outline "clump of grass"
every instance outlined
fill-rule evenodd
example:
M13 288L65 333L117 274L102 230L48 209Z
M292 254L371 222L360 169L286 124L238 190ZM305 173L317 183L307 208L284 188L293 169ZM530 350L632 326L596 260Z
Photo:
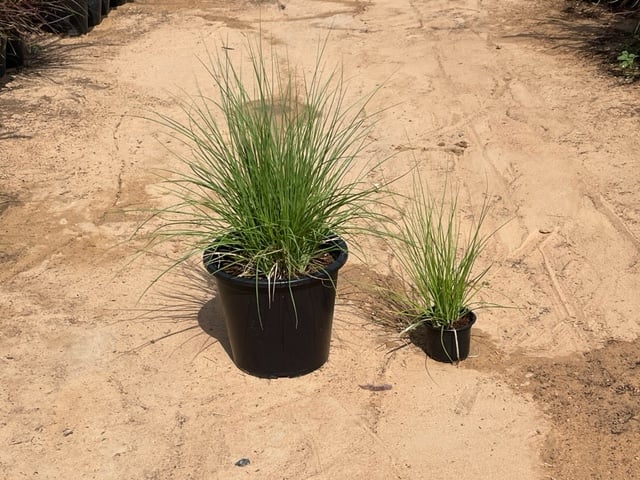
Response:
M354 170L356 157L365 147L373 115L364 112L371 96L348 104L345 79L340 68L326 71L322 59L326 42L318 48L314 72L309 76L298 76L287 61L283 61L274 53L269 61L260 42L249 42L248 49L251 65L250 79L243 78L241 69L234 64L233 50L223 49L221 53L211 58L206 66L217 95L216 100L201 93L182 105L188 120L182 121L160 115L158 121L189 148L190 153L179 157L187 173L171 172L166 187L181 200L173 206L156 211L153 216L160 219L162 225L152 234L153 242L179 238L187 243L187 253L177 263L203 250L214 251L222 248L244 275L274 280L289 279L309 273L316 259L322 256L327 239L335 235L344 235L359 229L354 220L372 218L371 197L379 189L364 179L369 169L358 174Z
M69 15L76 9L81 8L80 4L74 0L0 0L0 34L11 37L24 37L41 34L41 28L49 23L54 19L62 19Z
M640 7L640 0L610 0L607 2L602 2L600 0L591 3L606 4L610 8L617 11L637 11Z
M474 220L465 229L458 210L459 193L447 184L441 196L437 197L422 183L420 176L416 174L413 187L413 197L399 225L399 231L391 235L395 245L396 257L399 263L403 280L403 288L390 293L388 303L396 310L395 314L403 324L403 334L427 322L435 327L450 328L468 312L488 304L475 300L489 267L476 271L474 267L489 239L496 233L483 234L482 228L488 212L487 196Z

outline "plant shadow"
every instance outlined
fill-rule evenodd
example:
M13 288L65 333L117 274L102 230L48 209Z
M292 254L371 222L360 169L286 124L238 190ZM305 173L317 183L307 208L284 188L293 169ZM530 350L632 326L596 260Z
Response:
M181 324L179 328L173 329L136 347L136 350L159 342L172 337L192 333L181 345L203 335L221 345L228 356L232 358L231 349L223 314L214 280L201 266L189 261L173 269L172 274L164 274L156 280L151 289L144 296L147 306L134 310L138 313L133 320L167 323L174 325ZM211 342L205 341L198 354L210 346Z
M203 332L220 343L229 357L232 358L231 348L224 319L224 315L219 298L217 295L203 305L198 312L197 317L198 325Z
M408 342L419 348L427 355L427 327L421 325L412 330L407 334Z
M526 38L538 41L560 51L573 55L580 55L587 54L599 67L602 71L612 76L625 78L628 82L633 80L620 66L617 58L621 51L625 49L637 50L640 46L640 38L633 33L640 20L640 15L636 13L625 14L609 12L603 6L593 5L585 5L581 6L572 4L549 15L541 15L536 18L522 19L523 31L515 34L508 34L502 35L502 39L517 38Z

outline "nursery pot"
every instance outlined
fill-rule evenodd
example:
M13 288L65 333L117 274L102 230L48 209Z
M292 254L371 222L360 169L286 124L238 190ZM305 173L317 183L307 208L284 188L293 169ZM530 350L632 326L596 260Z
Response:
M5 75L6 71L6 53L7 39L0 32L0 78L1 78Z
M88 26L94 26L98 25L102 22L103 0L88 0Z
M89 9L88 0L59 0L47 6L44 15L46 22L44 28L55 33L65 33L72 36L76 36L86 34L89 28Z
M437 361L450 363L466 359L469 353L470 345L471 328L476 320L476 314L469 310L466 315L462 317L467 319L467 324L456 328L444 328L434 326L428 322L424 323L425 330L424 349L428 356Z
M278 377L291 377L303 375L321 367L328 360L338 274L338 270L345 264L348 255L346 243L337 237L327 242L333 261L320 271L296 279L275 281L235 276L221 269L225 263L224 253L219 251L204 251L204 265L216 280L219 297L224 313L227 332L234 362L238 368L254 376L271 378Z
M20 38L8 38L6 45L6 55L5 59L6 63L6 68L16 68L20 67L24 65L27 54L27 47L24 41Z
M86 34L89 29L89 11L88 0L67 0L67 7L70 14L67 20L68 24L68 28L67 33L72 36L76 36Z

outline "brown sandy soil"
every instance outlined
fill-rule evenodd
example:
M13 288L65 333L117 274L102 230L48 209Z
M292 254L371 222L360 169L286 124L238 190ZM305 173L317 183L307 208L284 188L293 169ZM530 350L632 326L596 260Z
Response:
M631 479L640 477L639 251L640 229L638 91L603 75L584 58L556 4L510 0L387 0L361 1L285 0L270 3L180 0L140 0L117 9L85 38L60 40L55 49L56 63L12 77L0 90L0 473L2 479L236 479L451 479ZM429 362L417 346L390 351L392 335L369 322L370 311L383 308L365 295L367 283L390 274L392 251L374 242L363 241L367 262L353 257L342 272L330 361L319 371L297 379L263 380L244 375L232 363L213 286L195 262L167 275L138 303L141 294L164 265L161 257L146 255L129 264L142 243L128 240L142 216L124 210L164 205L154 170L176 164L158 127L138 117L152 111L180 117L174 97L208 84L198 58L225 43L240 55L245 34L257 34L261 22L262 35L304 69L311 69L316 44L332 29L325 58L344 65L354 99L382 84L371 108L386 107L362 163L395 154L370 180L375 183L405 172L416 162L435 190L442 186L447 168L462 186L464 213L478 207L487 189L492 203L488 229L510 220L499 232L482 262L495 262L484 299L521 308L481 311L473 339L472 356L459 368ZM368 383L389 383L393 389L374 393L359 387ZM408 176L395 184L397 191L409 191ZM233 464L243 456L252 462L243 468Z

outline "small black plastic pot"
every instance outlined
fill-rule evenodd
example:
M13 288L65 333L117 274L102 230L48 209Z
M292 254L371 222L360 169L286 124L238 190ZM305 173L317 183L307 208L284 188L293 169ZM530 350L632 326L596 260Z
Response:
M477 318L474 312L470 311L463 318L467 319L466 325L456 328L443 328L434 326L428 322L423 323L424 333L422 347L427 355L436 361L450 363L460 361L465 359L469 356L471 329Z
M288 281L267 282L267 280L235 276L221 269L228 261L223 253L205 251L203 260L208 271L213 274L216 280L234 363L240 369L252 375L267 378L300 376L318 369L328 360L338 275L338 271L346 262L348 255L346 243L340 237L327 242L333 261L320 272Z

